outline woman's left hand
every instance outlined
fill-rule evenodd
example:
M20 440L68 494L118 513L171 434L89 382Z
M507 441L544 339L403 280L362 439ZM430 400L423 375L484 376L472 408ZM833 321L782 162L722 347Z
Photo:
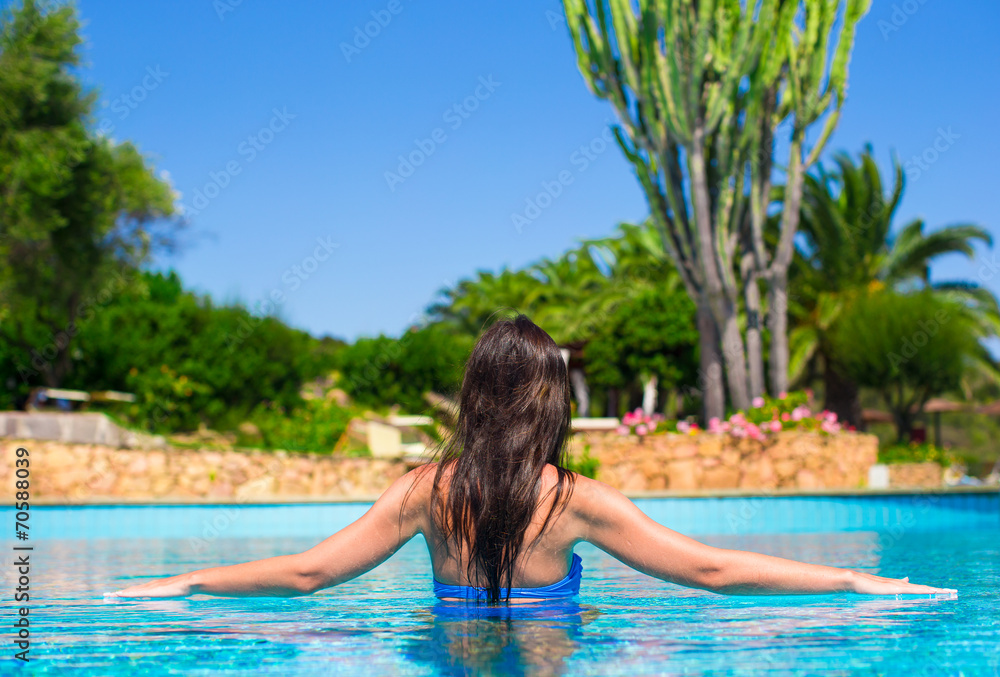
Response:
M152 598L183 597L191 594L191 587L189 575L184 574L154 581L109 593L105 593L105 597L118 598Z

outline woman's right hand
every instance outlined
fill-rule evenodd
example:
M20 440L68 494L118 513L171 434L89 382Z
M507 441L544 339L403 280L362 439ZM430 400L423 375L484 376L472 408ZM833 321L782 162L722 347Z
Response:
M908 577L898 579L882 577L854 571L852 576L853 592L860 594L879 595L902 594L957 594L957 589L936 588L929 586L910 583Z

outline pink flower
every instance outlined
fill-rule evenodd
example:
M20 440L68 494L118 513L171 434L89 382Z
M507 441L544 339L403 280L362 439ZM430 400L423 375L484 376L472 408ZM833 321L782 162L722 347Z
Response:
M792 420L796 421L800 421L804 418L808 417L812 414L808 408L804 406L799 406L794 409L791 414Z
M664 415L660 413L654 413L651 418L651 419L655 421L660 422L664 421L665 419Z
M747 434L753 439L760 439L763 437L760 427L753 423L748 423L746 427Z
M631 412L625 414L622 418L622 424L627 426L631 426L637 423Z
M788 412L784 412L781 416L781 420L786 422L791 420L791 416Z
M746 419L743 414L738 412L734 414L730 417L729 422L735 425L743 425L746 423Z
M691 425L686 421L679 421L677 424L677 432L681 434L687 434L691 429Z
M616 428L617 434L622 435L630 435L630 430L629 426L625 425L621 425Z
M708 430L712 432L719 432L721 429L721 420L717 417L711 417L708 423Z
M832 434L834 434L840 431L840 425L836 423L832 422L828 420L824 420L820 427L822 431Z
M724 432L728 432L733 426L728 422L725 422L721 424L721 430Z
M655 430L657 426L657 422L656 421L652 419L648 419L647 422L647 426L649 431L651 432L655 431Z
M641 407L638 407L634 410L633 415L638 418L642 418L644 414L644 413Z
M828 412L827 419L828 421L832 423L836 423L838 421L838 417L836 413L834 412Z
M772 420L769 425L771 432L780 432L783 428L781 421L777 420Z
M741 438L746 437L747 433L745 429L739 426L733 426L731 433L734 437Z
M763 397L758 396L758 397L753 398L752 403L753 408L759 408L764 406L765 402Z
M641 424L636 427L636 433L641 436L646 435L649 431L645 424Z
M781 391L778 395L778 399L783 400L787 398L787 392L785 391Z

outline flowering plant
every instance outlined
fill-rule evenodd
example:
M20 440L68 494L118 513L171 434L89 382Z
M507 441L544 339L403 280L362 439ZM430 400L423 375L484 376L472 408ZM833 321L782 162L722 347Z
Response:
M827 434L837 434L843 429L835 413L825 410L814 414L807 403L811 395L809 391L794 393L782 393L776 398L754 397L750 411L733 413L726 422L714 417L709 421L708 432L727 433L738 438L764 439L768 434L788 430L802 430L817 431Z
M646 414L641 408L637 408L632 412L626 413L617 429L618 434L623 435L635 434L641 437L643 437L655 431L659 425L664 421L664 415L657 413L650 415Z
M689 435L695 435L702 431L696 422L690 422L686 420L680 420L676 422L675 430L678 434Z
M733 413L728 419L712 418L704 431L694 422L680 420L675 423L664 423L661 414L645 415L641 409L626 414L617 430L620 435L636 434L643 437L658 430L671 431L685 435L694 435L704 432L730 435L737 438L764 439L769 435L786 430L799 430L814 431L826 434L837 434L844 429L836 414L825 410L814 414L808 405L812 395L809 390L791 393L781 393L777 398L763 397L754 398L750 410Z

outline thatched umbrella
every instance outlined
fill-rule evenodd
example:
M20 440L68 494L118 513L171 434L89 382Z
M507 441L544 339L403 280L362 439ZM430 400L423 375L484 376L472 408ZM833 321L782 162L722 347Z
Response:
M862 420L866 423L890 423L894 422L892 415L879 409L863 409L862 414Z
M967 408L965 404L941 398L932 398L924 405L924 414L933 414L935 446L942 447L941 436L941 412L950 412L961 411Z
M1000 416L1000 399L989 404L977 408L975 413L991 416Z
M940 417L942 412L951 412L960 411L966 408L965 404L941 398L932 398L924 405L923 412L933 416L935 446L941 446L941 422ZM892 415L879 409L863 409L862 414L862 420L867 423L877 422L882 423L890 423L894 422ZM994 407L996 414L1000 414L1000 400L992 405L987 405Z

